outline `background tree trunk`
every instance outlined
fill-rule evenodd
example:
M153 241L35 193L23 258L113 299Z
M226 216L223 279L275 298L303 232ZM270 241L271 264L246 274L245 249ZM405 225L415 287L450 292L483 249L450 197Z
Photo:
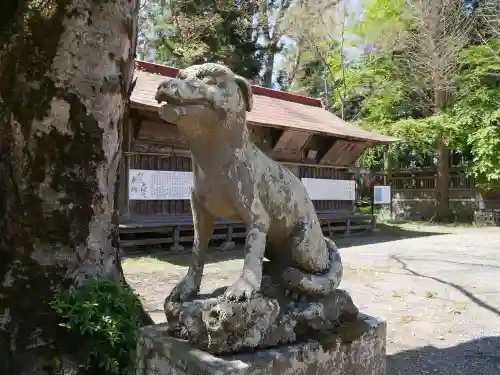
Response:
M55 287L66 284L79 286L93 278L124 279L114 238L117 234L114 210L114 194L117 170L121 152L122 124L128 109L128 99L132 89L139 0L7 0L0 25L0 374L30 373L40 368L43 361L39 348L53 341L54 316L46 302L52 298Z
M436 195L434 220L438 222L446 222L450 220L449 194L450 176L450 151L446 143L446 140L444 134L440 134L437 143L436 153L437 155L437 178ZM447 92L441 87L445 86L440 82L439 78L435 79L434 104L434 109L436 112L445 110L449 104Z
M273 77L274 69L275 57L277 50L277 46L275 41L264 35L264 43L266 51L263 64L264 64L263 83L262 82L263 87L269 88L273 88Z
M450 151L449 149L442 139L440 138L437 149L437 184L436 191L435 214L434 220L438 222L446 222L450 220L449 193L450 173L449 162L450 164L449 155Z

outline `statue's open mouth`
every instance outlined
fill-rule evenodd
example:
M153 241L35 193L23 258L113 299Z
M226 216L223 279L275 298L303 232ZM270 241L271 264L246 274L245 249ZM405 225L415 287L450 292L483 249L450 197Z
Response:
M156 95L155 99L159 104L163 103L167 105L182 106L199 106L212 105L212 103L205 99L194 98L192 99L182 99L178 97L169 95L161 92Z

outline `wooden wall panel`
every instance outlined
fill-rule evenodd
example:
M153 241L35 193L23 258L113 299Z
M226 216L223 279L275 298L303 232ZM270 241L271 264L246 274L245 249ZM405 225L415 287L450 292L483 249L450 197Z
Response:
M281 162L304 163L304 154L308 148L317 149L322 167L304 166L296 165L292 166L284 164L298 177L344 179L352 179L351 175L344 170L326 167L327 164L338 166L346 165L350 166L367 145L354 143L304 132L262 127L255 127L250 125L249 129L252 139L260 149L276 160ZM123 158L123 166L120 171L121 187L122 192L127 189L128 169L192 171L190 152L187 144L183 139L175 125L166 123L158 118L138 115L134 117L135 123L130 125L130 136L126 151L130 151ZM190 214L190 204L188 200L159 201L132 201L122 202L121 206L127 207L130 217L137 215L152 216L171 215L183 215ZM340 201L313 201L317 211L352 210L352 202Z
M305 166L301 166L299 174L300 178L334 179L341 180L352 180L352 174L346 170L335 168L321 167ZM353 207L353 201L323 200L320 201L313 201L314 206L317 211L352 211Z
M326 165L347 166L352 166L353 164L361 154L369 145L368 143L355 142L351 142L344 140L337 140L321 159L318 164Z
M294 131L287 130L283 132L273 148L273 155L284 155L288 159L302 159L302 151L305 145L308 141L311 135L309 133Z
M488 192L483 194L482 193L482 198L485 210L486 209L494 209L499 210L500 208L500 192Z
M295 162L299 163L303 160L302 154L304 146L308 141L310 137L310 134L302 132L286 130L279 137L276 141L273 149L269 156L276 160L287 162Z
M129 160L130 169L160 170L181 171L192 171L191 157L172 155L168 156L158 155L152 155L136 154L127 156ZM145 215L149 216L158 215L181 215L190 214L190 204L189 200L153 200L149 201L129 201L130 212L130 216L137 215Z
M340 156L343 152L346 152L349 145L347 142L340 140L336 141L332 146L326 153L320 161L319 163L325 165L335 165L334 162L338 160Z
M271 129L263 127L249 126L250 140L256 145L264 152L269 155L272 153L272 140Z
M187 143L183 139L176 125L170 124L163 122L159 122L147 120L143 120L140 124L136 136L136 140L147 141L151 141L157 143L167 144L182 148L183 147L187 147Z
M337 140L336 138L329 136L314 134L316 135L312 135L304 147L303 152L303 159L306 163L315 164L324 156ZM316 155L312 158L308 158L309 150L316 150Z
M345 153L341 155L341 159L339 160L340 164L338 165L344 165L349 166L353 165L360 156L365 149L370 145L366 143L353 143L354 147L350 147L350 151Z
M192 171L191 157L186 156L172 155L168 156L162 155L154 155L134 154L127 156L128 164L130 169L162 170L185 171ZM129 201L130 216L139 215L153 216L158 215L183 215L190 214L190 204L188 200L160 200L156 201ZM352 178L352 174L345 169L322 167L291 165L283 164L300 178L342 179L348 180ZM313 201L315 208L319 211L350 211L353 207L352 202L348 201Z
M185 156L191 158L191 151L187 148L179 148L171 145L159 143L142 141L134 141L131 148L131 152L141 154L156 154L164 156L170 155Z

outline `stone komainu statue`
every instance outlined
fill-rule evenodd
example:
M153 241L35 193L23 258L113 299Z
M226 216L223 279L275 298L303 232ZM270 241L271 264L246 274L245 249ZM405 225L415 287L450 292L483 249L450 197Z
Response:
M251 88L247 81L222 65L207 63L180 70L176 78L167 79L157 88L156 101L164 103L159 112L164 121L175 124L188 143L192 153L194 181L191 200L194 229L194 240L192 258L188 272L167 298L165 307L169 324L178 328L189 338L200 343L205 339L194 338L188 327L180 321L180 309L187 308L194 316L198 313L210 338L211 345L199 344L205 349L215 352L233 351L240 345L251 347L271 345L277 340L282 342L284 333L280 333L281 338L269 338L277 328L276 319L283 321L284 314L297 320L310 320L309 315L320 316L327 323L336 320L345 312L356 316L357 310L346 292L337 290L342 276L342 265L340 255L333 241L324 237L312 202L302 183L293 173L270 158L251 142L246 123L246 112L251 111L253 103ZM223 292L223 296L215 301L210 299L187 306L184 302L195 300L200 288L206 251L213 232L213 223L215 216L243 221L246 226L245 256L241 276ZM237 319L245 321L260 333L259 339L247 340L253 329L245 325L246 344L236 344L230 347L227 342L217 349L215 337L221 333L220 341L227 339L220 331L223 325L226 330ZM283 311L283 302L298 299L309 304L297 305L294 311ZM331 314L319 311L328 305ZM288 334L296 337L296 331Z

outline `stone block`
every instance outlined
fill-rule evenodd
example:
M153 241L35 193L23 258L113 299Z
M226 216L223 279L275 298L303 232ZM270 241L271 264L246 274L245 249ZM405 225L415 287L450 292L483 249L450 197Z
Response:
M369 316L361 314L359 320L340 327L333 332L303 342L231 355L216 356L195 348L186 341L174 338L166 334L167 326L163 324L149 326L142 329L137 352L138 363L136 375L386 375L386 323Z

